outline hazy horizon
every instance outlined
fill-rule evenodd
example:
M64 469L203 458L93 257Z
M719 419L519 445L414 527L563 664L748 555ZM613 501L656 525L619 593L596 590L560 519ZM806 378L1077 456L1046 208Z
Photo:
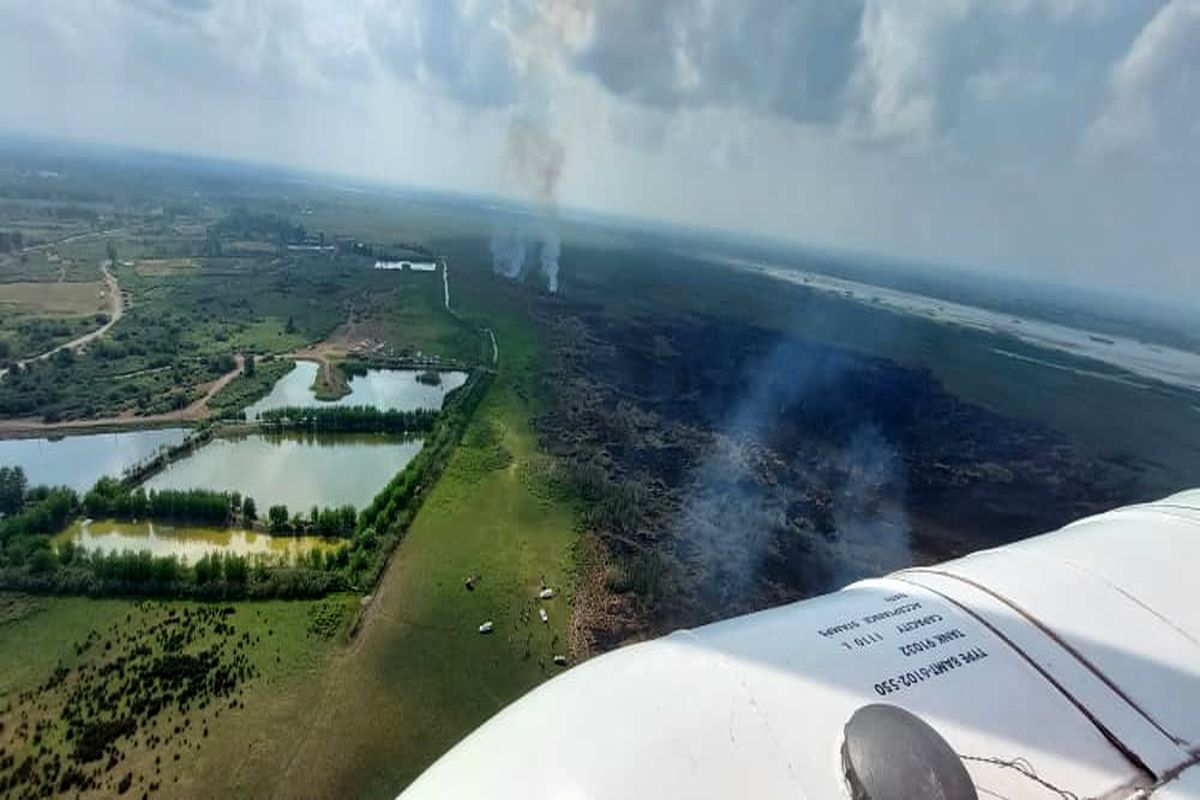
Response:
M1200 187L1200 1L1179 0L1130 5L1109 0L946 0L915 6L887 0L827 4L765 0L730 5L678 0L649 4L587 0L506 0L492 4L427 0L277 3L234 0L104 0L89 5L0 3L0 82L8 99L3 127L16 134L222 158L414 189L506 198L551 210L567 208L834 250L1178 303L1194 289L1200 234L1191 220Z
M943 291L934 291L931 296L945 296L945 289L966 282L986 291L1013 290L1020 287L1039 288L1071 306L1102 312L1118 312L1132 321L1162 311L1172 316L1159 322L1178 330L1192 329L1190 298L1154 296L1086 282L1064 282L1042 276L977 269L963 264L788 238L762 233L577 206L560 206L556 213L564 228L577 224L592 225L638 234L694 237L697 244L712 243L741 248L783 250L778 266L827 272L831 265L865 270L880 278L890 271L903 287L906 278L933 278L941 282ZM18 140L24 145L68 148L55 156L85 158L124 155L183 160L255 172L274 180L312 185L325 190L406 199L419 195L430 200L497 205L491 210L506 214L537 215L537 208L526 199L501 194L373 179L369 176L324 172L286 164L100 141L86 141L0 129L0 149L6 141ZM819 264L790 259L822 258ZM563 244L571 244L571 236L566 235ZM87 149L102 151L88 155Z

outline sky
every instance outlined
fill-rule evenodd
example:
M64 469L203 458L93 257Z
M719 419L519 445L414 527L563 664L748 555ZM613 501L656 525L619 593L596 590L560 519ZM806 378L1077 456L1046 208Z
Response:
M569 207L759 234L805 243L1181 301L1200 289L1200 0L287 0L0 0L0 129L265 162L407 185L514 197L546 206Z

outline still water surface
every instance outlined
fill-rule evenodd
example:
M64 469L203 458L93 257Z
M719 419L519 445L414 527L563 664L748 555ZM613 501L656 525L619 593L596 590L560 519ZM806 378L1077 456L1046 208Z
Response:
M86 491L103 475L119 476L124 469L148 458L161 449L181 442L189 432L186 428L170 428L68 436L57 439L41 438L0 441L0 466L22 466L30 485L66 485L78 491Z
M176 556L189 563L194 563L207 553L218 552L248 556L261 555L284 556L291 560L297 555L309 553L314 547L326 551L334 550L344 545L344 540L307 536L276 536L233 528L229 529L173 525L155 522L122 522L110 520L79 520L53 538L50 543L56 548L68 540L89 551L98 550L107 553L126 551L148 551L155 556Z
M269 505L286 504L291 512L307 512L313 505L328 506L351 504L360 509L366 506L384 485L416 455L423 442L418 439L405 440L383 435L286 433L282 434L259 434L215 439L190 456L175 462L149 479L145 484L148 489L183 489L196 488L240 493L255 500L260 516L265 516Z
M180 481L193 482L196 487L237 489L254 497L262 505L271 502L322 504L349 502L363 506L385 482L415 455L419 442L347 441L266 444L265 440L240 445L213 443L148 483L152 487L188 488ZM0 466L22 466L30 485L65 485L83 493L104 475L119 477L126 468L150 458L160 450L181 442L189 433L188 428L168 428L0 441ZM319 365L303 361L276 383L269 395L247 408L247 417L253 419L262 410L283 406L366 405L384 409L440 408L447 393L466 382L465 372L442 372L438 387L418 383L415 370L374 370L350 380L351 394L327 404L317 400L311 389ZM243 479L254 484L258 491L233 485Z
M412 410L421 408L438 409L449 391L463 385L467 377L466 372L441 372L441 384L434 387L416 381L417 370L369 370L366 375L352 377L349 382L351 393L335 401L319 401L311 389L319 368L315 362L297 361L294 369L276 383L269 394L246 409L247 419L255 419L260 412L278 407L337 406L371 406L384 410Z

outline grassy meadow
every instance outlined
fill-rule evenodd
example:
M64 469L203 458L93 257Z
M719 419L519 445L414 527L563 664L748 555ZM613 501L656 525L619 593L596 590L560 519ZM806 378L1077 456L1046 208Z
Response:
M175 796L185 791L201 753L224 733L234 730L314 673L342 633L358 601L354 596L335 596L318 601L215 604L32 597L0 594L0 765L0 796L35 797L62 794L85 797L140 796Z
M452 744L498 710L557 671L552 657L568 652L575 511L537 467L541 464L521 386L536 346L530 330L515 317L495 320L502 345L500 372L440 481L431 489L370 602L354 640L330 652L321 670L299 689L303 703L277 696L273 710L215 739L209 755L198 761L194 785L217 795L367 797L391 798ZM246 763L232 770L221 753L245 753ZM549 601L536 600L543 580L559 593ZM276 726L284 719L298 737L276 737ZM491 635L480 635L478 626L489 619L496 627ZM536 611L545 606L550 621L543 625ZM474 575L473 591L464 585Z
M558 671L554 655L567 655L576 517L574 505L557 487L532 434L530 384L538 343L526 319L491 293L486 282L463 294L501 341L499 372L438 483L431 488L370 601L349 595L313 601L229 604L231 632L205 633L183 649L191 655L250 634L237 666L248 671L231 695L208 707L171 708L118 741L120 755L113 764L108 754L92 765L97 783L84 796L117 794L128 772L133 796L310 796L391 797L462 736L508 703ZM12 596L10 620L0 625L0 702L8 736L21 713L52 714L64 688L21 694L44 685L64 664L70 672L62 686L81 685L78 674L99 646L105 663L151 648L136 665L152 669L163 616L171 609L224 609L226 604L167 603ZM62 736L50 750L64 760L74 749ZM558 592L550 601L536 599L544 583ZM91 635L96 643L81 656L75 647ZM494 633L482 636L477 630L484 621L494 622ZM344 634L362 607L355 636ZM548 623L540 622L538 607L547 609Z

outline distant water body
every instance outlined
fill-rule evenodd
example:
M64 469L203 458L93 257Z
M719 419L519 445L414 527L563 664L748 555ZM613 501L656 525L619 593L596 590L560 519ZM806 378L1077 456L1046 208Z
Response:
M418 370L370 370L364 375L353 376L349 382L350 394L333 401L319 401L311 388L316 378L319 364L309 361L297 361L294 369L278 381L267 396L250 406L246 412L248 419L256 419L259 413L270 409L283 407L342 406L371 406L384 410L439 409L447 393L465 383L467 375L464 371L440 372L441 384L431 386L417 381Z
M921 317L937 322L1008 335L1030 344L1094 360L1139 376L1194 391L1200 391L1200 354L1163 345L1153 344L1126 337L1099 333L898 290L803 270L742 259L728 258L715 260L777 279L887 310Z

